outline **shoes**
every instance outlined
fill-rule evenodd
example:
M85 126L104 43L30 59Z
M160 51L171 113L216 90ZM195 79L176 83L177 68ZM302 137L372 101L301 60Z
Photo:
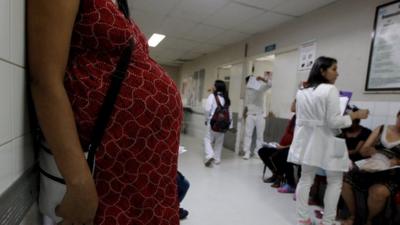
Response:
M288 184L284 184L284 185L279 188L278 187L278 192L281 193L295 193L295 188L291 186Z
M186 210L182 208L179 208L179 216L180 220L186 219L189 214L190 213Z
M299 225L313 225L313 221L312 223L311 219L307 219L309 220L300 220L296 223Z
M214 160L214 165L220 165L221 163L221 161Z
M277 178L273 184L272 183L271 187L276 188L282 187L281 186L281 182L282 184L281 179Z
M250 152L246 152L244 156L243 157L244 160L249 160L250 158Z
M210 159L206 159L205 163L204 163L206 167L211 167L212 164L214 160L213 158L208 158Z
M268 177L270 178L265 178L263 179L264 183L274 183L277 179L277 177L273 175L274 176Z

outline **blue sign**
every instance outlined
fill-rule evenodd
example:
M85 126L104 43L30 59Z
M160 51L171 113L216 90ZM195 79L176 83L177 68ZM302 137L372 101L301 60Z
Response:
M270 44L272 45L267 45L265 48L265 52L271 52L275 50L276 50L276 44Z

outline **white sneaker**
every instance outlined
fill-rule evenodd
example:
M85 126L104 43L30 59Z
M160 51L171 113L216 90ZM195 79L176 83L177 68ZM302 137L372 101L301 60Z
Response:
M249 160L250 158L250 152L246 152L244 156L243 157L244 160Z

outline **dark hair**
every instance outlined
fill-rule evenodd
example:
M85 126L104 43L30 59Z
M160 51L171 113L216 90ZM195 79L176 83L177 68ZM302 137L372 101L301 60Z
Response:
M225 104L226 106L230 106L231 103L229 97L225 82L221 80L216 80L214 84L215 88L214 94L221 93L222 93L225 100Z
M397 118L398 117L400 116L400 109L397 114Z
M250 76L248 76L245 78L246 84L247 84L250 78Z
M320 84L325 83L329 83L329 82L322 74L320 70L325 71L329 68L335 64L337 64L337 60L336 59L322 56L317 59L314 63L309 75L307 82L307 88L313 87L314 88L318 87Z
M124 14L126 18L130 18L129 6L128 5L127 0L117 0L118 6L120 11Z

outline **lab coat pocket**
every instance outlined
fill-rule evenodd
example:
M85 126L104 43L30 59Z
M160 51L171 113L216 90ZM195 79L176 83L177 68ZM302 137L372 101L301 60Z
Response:
M335 158L343 158L347 152L347 148L346 144L345 139L334 137L334 143L332 155Z

